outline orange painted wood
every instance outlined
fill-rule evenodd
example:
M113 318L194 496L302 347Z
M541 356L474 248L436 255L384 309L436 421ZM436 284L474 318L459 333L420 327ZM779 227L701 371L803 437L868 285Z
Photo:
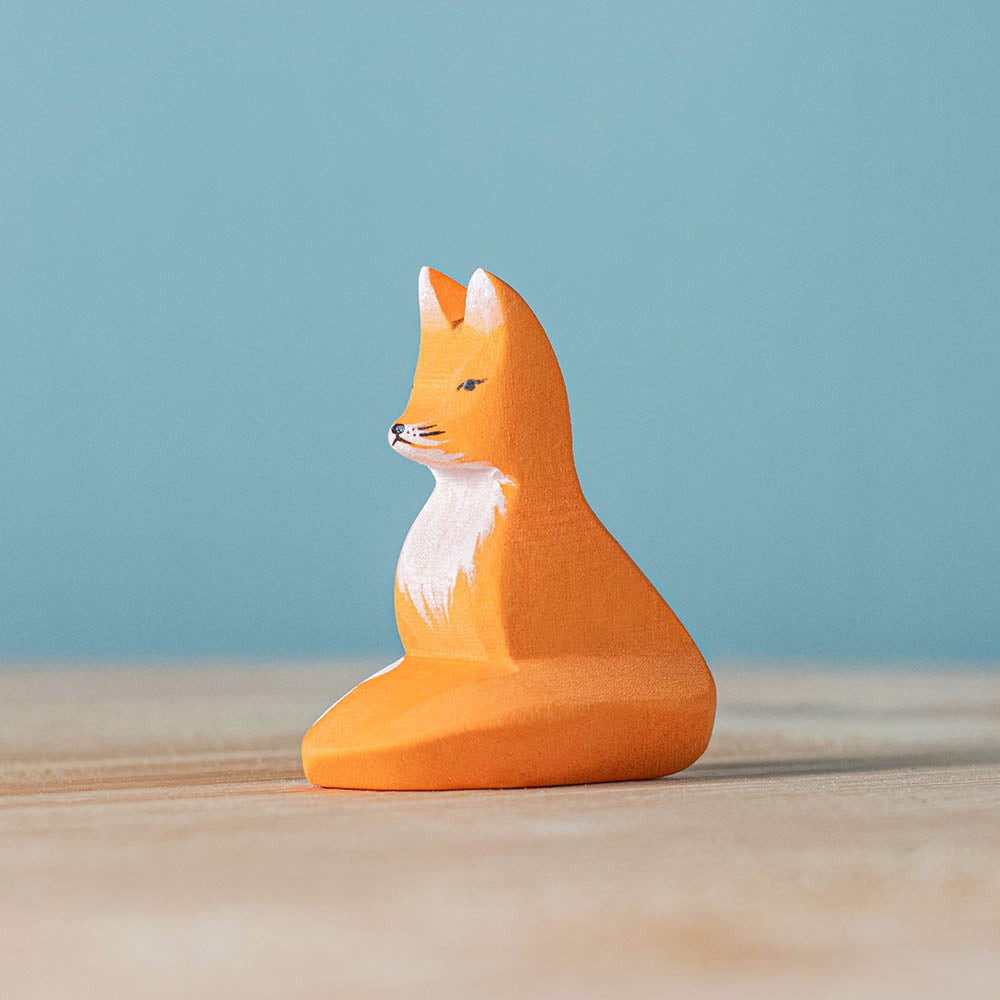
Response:
M524 300L508 284L480 269L466 287L426 267L419 278L421 349L409 404L388 432L391 447L434 473L435 489L404 541L396 575L396 619L406 656L341 698L307 733L302 748L306 776L317 785L377 789L436 789L551 785L657 777L686 768L706 750L714 720L716 688L704 659L673 611L593 513L581 491L574 464L568 399L559 366L543 328Z

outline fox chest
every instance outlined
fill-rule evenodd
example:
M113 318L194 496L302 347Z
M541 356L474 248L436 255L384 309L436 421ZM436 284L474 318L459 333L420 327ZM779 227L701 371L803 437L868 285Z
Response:
M431 626L448 623L455 587L464 573L471 586L477 581L477 554L506 512L505 485L513 485L496 467L476 465L463 465L452 468L434 468L435 488L407 535L398 561L396 579L397 586L410 600L421 617Z

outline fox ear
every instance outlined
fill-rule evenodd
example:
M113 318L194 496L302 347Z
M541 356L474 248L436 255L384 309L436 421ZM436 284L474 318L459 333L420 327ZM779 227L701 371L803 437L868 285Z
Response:
M482 334L489 334L503 324L513 325L522 313L531 314L530 310L517 292L500 279L482 269L477 269L470 279L466 296L465 311L465 325Z
M418 284L418 293L421 327L422 331L449 331L462 320L465 309L466 289L459 283L440 272L425 266L420 269Z

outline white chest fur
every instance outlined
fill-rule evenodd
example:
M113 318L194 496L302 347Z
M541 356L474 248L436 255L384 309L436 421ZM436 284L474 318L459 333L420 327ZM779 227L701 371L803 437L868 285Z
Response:
M476 551L481 542L492 532L497 516L505 513L504 485L512 483L499 470L489 465L471 463L452 467L431 467L436 481L434 490L406 536L397 566L396 584L410 599L422 617L431 625L447 622L452 595L460 573L464 572L470 583L474 580Z

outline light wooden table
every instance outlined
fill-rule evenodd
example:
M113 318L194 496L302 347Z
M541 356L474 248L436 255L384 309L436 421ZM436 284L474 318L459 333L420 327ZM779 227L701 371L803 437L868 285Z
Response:
M516 791L445 793L365 793L313 790L299 776L297 742L310 721L372 665L161 666L4 669L0 674L0 992L2 998L355 998L908 997L1000 997L1000 671L717 667L721 712L707 756L685 774L656 782Z

